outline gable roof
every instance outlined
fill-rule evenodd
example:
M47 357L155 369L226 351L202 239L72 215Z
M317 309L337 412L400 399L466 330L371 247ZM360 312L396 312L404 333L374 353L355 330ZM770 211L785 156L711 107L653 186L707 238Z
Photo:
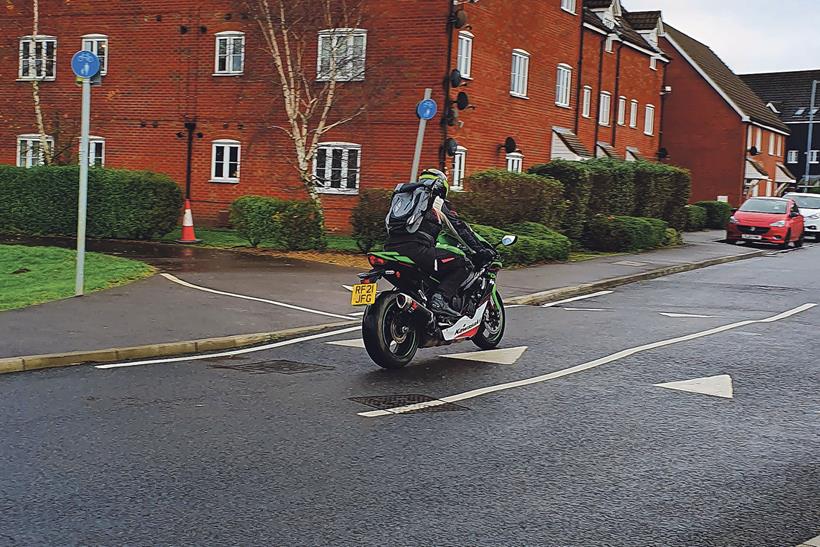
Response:
M811 102L812 80L820 80L820 69L816 70L741 75L740 77L762 100L773 104L780 112L780 118L785 122L807 122L809 117L809 110ZM820 107L820 95L818 95L816 107ZM815 119L820 120L820 110L815 115ZM796 114L800 109L804 109L801 115Z
M608 8L613 4L613 0L585 0L583 6L591 9L595 9Z
M748 85L729 68L709 47L669 25L665 23L665 36L695 67L723 97L741 116L753 122L787 133L790 129L765 104Z
M659 20L661 19L662 11L625 12L625 17L633 28L638 31L651 31L658 27Z
M631 24L630 15L625 9L621 9L622 15L615 15L614 18L615 27L609 28L596 13L590 10L596 9L600 10L604 8L609 8L614 0L599 0L593 1L587 0L584 2L583 19L584 23L589 24L604 33L610 34L611 33L615 34L624 41L652 52L664 54L658 46L654 45L646 38L636 31ZM656 12L659 17L661 12Z

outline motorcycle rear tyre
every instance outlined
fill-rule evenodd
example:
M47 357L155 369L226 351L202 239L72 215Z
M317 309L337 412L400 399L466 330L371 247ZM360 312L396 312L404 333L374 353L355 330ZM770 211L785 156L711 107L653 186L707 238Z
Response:
M398 307L396 293L384 293L378 296L375 303L367 307L362 324L362 335L366 351L374 362L381 367L387 369L398 369L404 367L414 358L419 346L419 339L418 332L412 328L406 335L410 339L405 341L400 354L396 354L391 349L392 338L388 339L386 335L391 326L385 322L395 319L397 313L401 313ZM401 347L397 345L397 350Z

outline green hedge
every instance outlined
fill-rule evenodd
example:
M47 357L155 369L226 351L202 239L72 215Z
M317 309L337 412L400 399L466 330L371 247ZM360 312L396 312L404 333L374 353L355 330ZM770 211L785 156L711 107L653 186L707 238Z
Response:
M590 171L583 163L563 160L554 160L549 163L532 167L529 172L540 176L549 177L563 184L564 191L563 195L566 203L566 210L561 224L560 231L572 240L579 241L583 235L592 189Z
M818 187L814 188L810 188L808 191L808 193L820 194L820 188L816 188Z
M178 222L182 205L182 195L178 185L167 176L150 172L100 168L89 170L87 236L98 238L149 239L161 237L174 229ZM47 166L28 169L0 165L0 232L36 235L53 235L76 236L79 166Z
M567 260L572 246L570 240L564 236L545 227L541 226L530 233L537 233L545 237L531 237L519 234L519 239L515 244L509 247L499 246L498 250L505 265L527 265L542 262ZM477 224L472 226L475 231L493 245L498 245L504 235L516 232L501 230L497 228Z
M310 201L293 201L267 197L250 195L241 197L231 204L230 219L237 232L250 242L253 247L264 241L287 250L301 250L324 249L326 244L321 213L317 205Z
M636 207L634 163L606 158L588 160L584 165L590 170L591 180L591 192L588 215L593 216L597 214L631 215Z
M563 187L561 183L552 179L528 174L516 173L500 170L490 170L471 174L465 182L466 192L451 193L450 198L457 212L467 220L484 225L503 226L517 222L528 221L540 223L553 228L559 228L564 214Z
M705 228L707 221L707 210L703 207L696 205L690 205L685 208L685 211L687 216L686 229L688 231L699 231Z
M377 246L383 244L387 238L385 219L391 203L392 190L376 189L360 190L359 202L352 212L351 221L353 231L352 236L360 250L366 253Z
M667 203L672 193L673 182L671 173L668 166L644 161L634 162L636 205L633 216L648 218L664 218L667 207Z
M599 215L590 219L584 238L585 245L591 250L609 252L635 251L654 248L662 246L666 240L668 224L660 219L620 216Z
M732 206L725 202L715 201L701 201L694 204L705 209L707 214L706 223L706 228L719 229L724 229L732 213Z
M670 192L666 204L665 212L661 218L669 223L669 225L679 231L685 230L688 221L687 210L687 205L691 197L691 172L685 169L673 166L664 166L669 172L671 185Z

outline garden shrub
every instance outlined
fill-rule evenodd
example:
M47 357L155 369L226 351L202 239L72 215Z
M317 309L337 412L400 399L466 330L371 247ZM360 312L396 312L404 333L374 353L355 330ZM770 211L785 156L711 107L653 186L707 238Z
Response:
M669 173L671 186L666 205L665 211L662 217L665 220L674 228L679 231L683 230L687 227L688 218L687 205L691 196L691 174L688 170L673 166L664 166Z
M666 241L668 224L664 221L658 219L622 216L598 215L589 220L584 238L585 244L590 250L612 252L635 251L660 247Z
M233 202L231 206L230 219L237 232L246 239L254 248L264 241L274 246L288 250L299 250L322 249L326 246L321 213L317 205L311 201L285 200L269 197L248 195L241 197Z
M182 205L182 194L178 185L165 175L144 171L98 168L89 169L87 235L96 238L147 239L160 238L174 229L178 222ZM79 170L79 166L45 166L28 169L2 165L0 169L0 232L36 235L53 235L76 236Z
M366 253L378 245L383 244L387 238L385 219L391 203L392 190L376 189L361 190L359 202L352 212L351 221L353 231L352 235L359 249Z
M553 179L522 173L513 173L501 170L490 170L472 174L465 181L466 192L450 193L450 199L458 213L467 220L485 225L502 226L524 221L538 222L552 228L560 227L564 211L563 194L564 189L561 183Z
M665 247L678 246L683 244L683 237L681 232L673 228L667 228L665 231L665 235L664 240L662 244Z
M561 160L554 160L549 163L532 167L529 172L540 176L549 177L560 182L564 189L563 196L566 203L566 210L563 216L563 221L560 226L560 231L572 240L579 241L583 235L591 193L591 185L590 172L584 163Z
M707 221L707 210L703 207L696 205L690 205L685 208L685 211L687 216L686 229L688 231L699 231L705 228Z
M547 237L532 237L519 235L518 241L510 247L499 246L498 250L505 265L526 265L548 261L567 260L571 249L571 243L569 239L554 231L545 232L540 230L538 231ZM504 235L511 233L494 227L479 225L472 225L475 231L493 245L498 245Z
M705 209L707 214L706 223L706 228L721 229L725 228L732 213L732 209L731 205L725 202L717 201L701 201L694 204Z
M588 160L585 164L590 170L591 190L588 215L593 216L597 214L631 215L635 209L635 172L630 162L605 158Z
M673 181L669 167L664 165L645 161L633 162L635 190L635 207L633 215L637 217L650 218L664 218L667 208L667 203L672 192Z

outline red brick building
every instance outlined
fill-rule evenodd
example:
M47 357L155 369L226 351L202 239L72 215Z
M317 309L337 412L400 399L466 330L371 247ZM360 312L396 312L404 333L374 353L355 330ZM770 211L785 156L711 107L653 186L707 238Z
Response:
M493 0L455 5L449 0L394 0L388 3L366 2L361 27L345 35L364 75L338 82L343 97L335 109L342 114L366 103L366 112L324 136L315 167L329 227L344 230L360 189L392 186L409 178L417 125L414 106L428 87L441 108L428 128L421 164L448 167L456 187L470 172L494 167L518 170L559 157L581 159L595 155L655 159L661 140L662 87L668 59L656 39L662 27L659 15L626 12L619 0ZM293 144L279 127L285 125L281 94L274 84L271 60L257 25L236 0L116 0L101 6L89 0L41 0L41 33L32 40L30 1L7 0L0 23L0 102L0 163L30 165L40 162L30 80L39 78L46 128L61 161L76 161L80 94L70 70L70 55L82 48L94 49L106 60L103 84L93 89L92 161L111 167L148 169L166 173L183 186L189 178L195 214L199 221L220 222L234 199L246 193L298 198L306 196L293 165ZM316 27L306 45L304 62L320 78L322 44L329 30ZM468 93L470 106L448 123L448 104L460 92ZM446 76L459 67L466 85L454 90ZM444 156L444 142L455 138L460 145L454 158ZM501 147L509 138L516 143L512 153Z
M666 98L663 114L663 133L662 146L669 152L669 162L691 169L693 177L693 200L723 200L737 207L749 196L773 196L793 179L783 163L788 128L770 108L707 46L667 24L661 39L662 47L672 60L667 71L666 85L671 86L671 92Z

